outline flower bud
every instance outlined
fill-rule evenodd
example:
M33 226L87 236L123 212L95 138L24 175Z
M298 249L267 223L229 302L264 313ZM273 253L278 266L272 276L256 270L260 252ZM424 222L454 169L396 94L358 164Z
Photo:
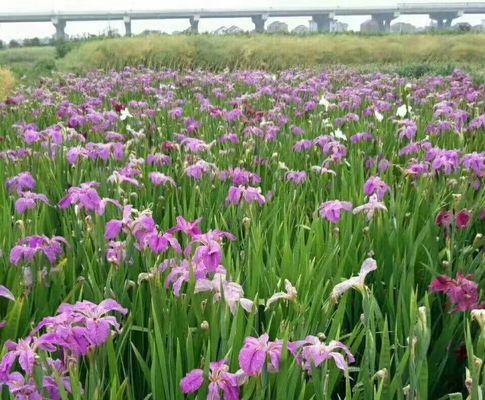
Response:
M200 327L201 330L205 332L208 332L210 328L209 324L208 322L204 320L201 324Z

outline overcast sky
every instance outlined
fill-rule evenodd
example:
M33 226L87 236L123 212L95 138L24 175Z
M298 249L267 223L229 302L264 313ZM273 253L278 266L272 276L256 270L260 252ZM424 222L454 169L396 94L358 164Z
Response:
M228 8L302 7L323 6L327 7L338 6L342 7L362 5L363 0L224 0L195 0L173 1L161 0L0 0L0 12L57 11L114 10L173 9ZM6 41L13 39L21 39L31 37L44 37L54 35L55 29L51 23L27 23L8 24L0 24L0 39ZM108 28L117 29L120 33L124 33L124 26L122 21L98 22L68 22L66 29L67 35L81 35L85 33L97 34ZM158 30L170 33L176 30L183 30L189 26L189 22L182 20L152 20L148 21L132 21L132 32L136 34L146 29ZM221 26L227 26L236 25L245 30L250 30L255 28L248 17L243 19L202 19L199 24L199 32L212 31ZM430 22L427 16L401 16L393 22L410 22L417 26L427 26ZM349 24L349 29L358 30L360 23L369 17L338 17L339 20ZM309 18L277 18L287 23L290 29L301 24L308 25ZM485 15L470 16L465 15L453 22L468 22L472 25L479 24ZM407 1L366 0L365 5L394 5ZM439 0L440 3L457 1ZM409 1L419 3L419 0ZM277 19L269 19L270 22ZM429 0L425 2L434 2Z

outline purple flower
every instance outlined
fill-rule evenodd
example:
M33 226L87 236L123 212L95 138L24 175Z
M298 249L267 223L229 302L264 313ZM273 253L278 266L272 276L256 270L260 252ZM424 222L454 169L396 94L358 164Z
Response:
M28 191L30 192L25 192L21 193L21 197L16 201L15 206L16 212L22 215L28 211L34 209L40 201L46 204L49 204L48 198L44 195L35 193Z
M286 180L297 185L301 185L305 183L308 177L305 171L289 171L286 175Z
M18 244L10 251L10 262L17 267L22 262L27 262L32 263L36 255L40 253L45 255L52 266L64 255L62 244L66 245L67 243L65 239L61 237L54 237L51 239L45 236L31 236L24 239L20 240Z
M322 218L324 218L328 221L334 224L338 224L340 222L341 218L342 211L351 212L353 208L352 203L338 200L334 200L332 201L328 201L321 204L319 212Z
M79 207L79 210L85 210L88 212L94 212L99 215L103 215L104 214L107 203L111 203L115 205L119 208L122 207L115 201L107 198L101 199L95 188L99 186L99 184L95 182L90 182L86 183L82 183L80 187L71 187L68 191L67 195L59 202L59 207L63 210L75 205Z
M113 264L119 266L123 263L126 258L126 243L117 241L110 241L108 244L108 249L106 254L106 258L108 262Z
M236 187L231 185L228 195L225 202L229 205L239 205L243 202L248 204L257 203L261 206L266 203L266 199L261 193L261 188L257 187L258 188L247 186L249 187L240 186Z
M20 194L22 192L27 191L31 191L35 190L36 186L36 181L29 172L24 172L6 181L7 187L10 193L16 193Z
M399 138L401 139L405 138L410 141L412 141L415 139L417 132L417 125L415 121L407 119L403 120L399 120L398 123L400 125L399 130Z
M0 285L0 297L13 301L15 301L15 297L14 296L9 289L2 285Z
M175 181L170 177L165 175L165 174L157 172L151 172L149 176L151 181L153 185L158 186L165 186L167 185L176 186Z
M376 195L378 201L382 201L387 193L388 193L390 189L388 185L379 177L370 177L366 182L364 186L364 192L366 196L370 197Z
M192 394L196 392L201 388L204 383L204 371L200 369L195 369L190 372L181 380L180 385L181 389L184 394Z
M129 311L114 300L110 299L105 299L98 305L88 301L78 302L75 304L63 304L59 307L58 314L53 317L47 317L38 325L35 331L36 333L45 330L45 332L39 339L44 347L51 352L56 350L56 348L61 348L76 357L86 355L92 350L105 344L111 335L113 330L120 333L120 326L115 317L108 315L111 312L117 312L125 315Z
M268 360L268 370L271 372L278 372L280 368L283 344L281 340L270 342L268 334L264 334L258 338L250 337L246 338L245 343L239 354L239 364L244 373L249 376L257 376L261 374Z
M204 161L204 160L200 160L186 168L186 172L187 176L192 178L197 181L200 181L204 175L208 174L214 170L215 170L215 166Z

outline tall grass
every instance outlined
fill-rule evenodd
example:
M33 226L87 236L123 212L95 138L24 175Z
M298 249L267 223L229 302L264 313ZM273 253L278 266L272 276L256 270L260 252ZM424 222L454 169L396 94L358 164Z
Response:
M276 70L294 67L307 67L342 64L350 65L375 63L382 64L464 62L485 65L485 35L478 34L468 35L428 35L372 36L328 35L306 37L284 36L242 36L232 37L196 36L158 36L111 39L86 43L70 52L60 64L64 69L74 71L86 71L94 68L119 69L131 65L143 65L151 67L190 68L202 68L215 70L245 68L255 68L269 70Z
M7 69L4 68L0 68L0 101L3 101L11 94L15 87L16 82L14 77L11 71Z

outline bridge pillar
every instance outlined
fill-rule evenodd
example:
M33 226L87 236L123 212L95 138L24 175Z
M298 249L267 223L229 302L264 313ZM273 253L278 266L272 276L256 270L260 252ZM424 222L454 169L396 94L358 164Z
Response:
M66 20L60 19L57 17L53 17L51 20L56 30L55 36L55 40L58 41L62 41L67 39L67 36L65 32L66 22Z
M399 17L399 13L389 13L385 14L373 14L372 16L372 20L376 21L378 25L378 32L385 33L389 33L390 29L391 21L396 18Z
M125 16L124 15L123 20L125 27L125 36L129 37L132 36L131 21L131 17L129 16Z
M336 13L332 13L328 14L323 14L313 15L312 17L312 21L316 24L317 28L318 33L323 33L330 32L330 25L333 20L334 20L335 14Z
M265 29L265 23L268 18L268 16L266 15L257 15L251 17L253 24L254 22L255 28L255 32L260 33L264 33Z
M430 19L435 20L437 24L437 28L438 30L442 30L449 29L451 26L453 19L457 18L463 15L463 13L462 12L454 13L447 12L444 12L440 13L434 13L430 14Z
M190 32L193 34L198 34L198 28L200 17L199 15L195 15L191 17L190 18Z

